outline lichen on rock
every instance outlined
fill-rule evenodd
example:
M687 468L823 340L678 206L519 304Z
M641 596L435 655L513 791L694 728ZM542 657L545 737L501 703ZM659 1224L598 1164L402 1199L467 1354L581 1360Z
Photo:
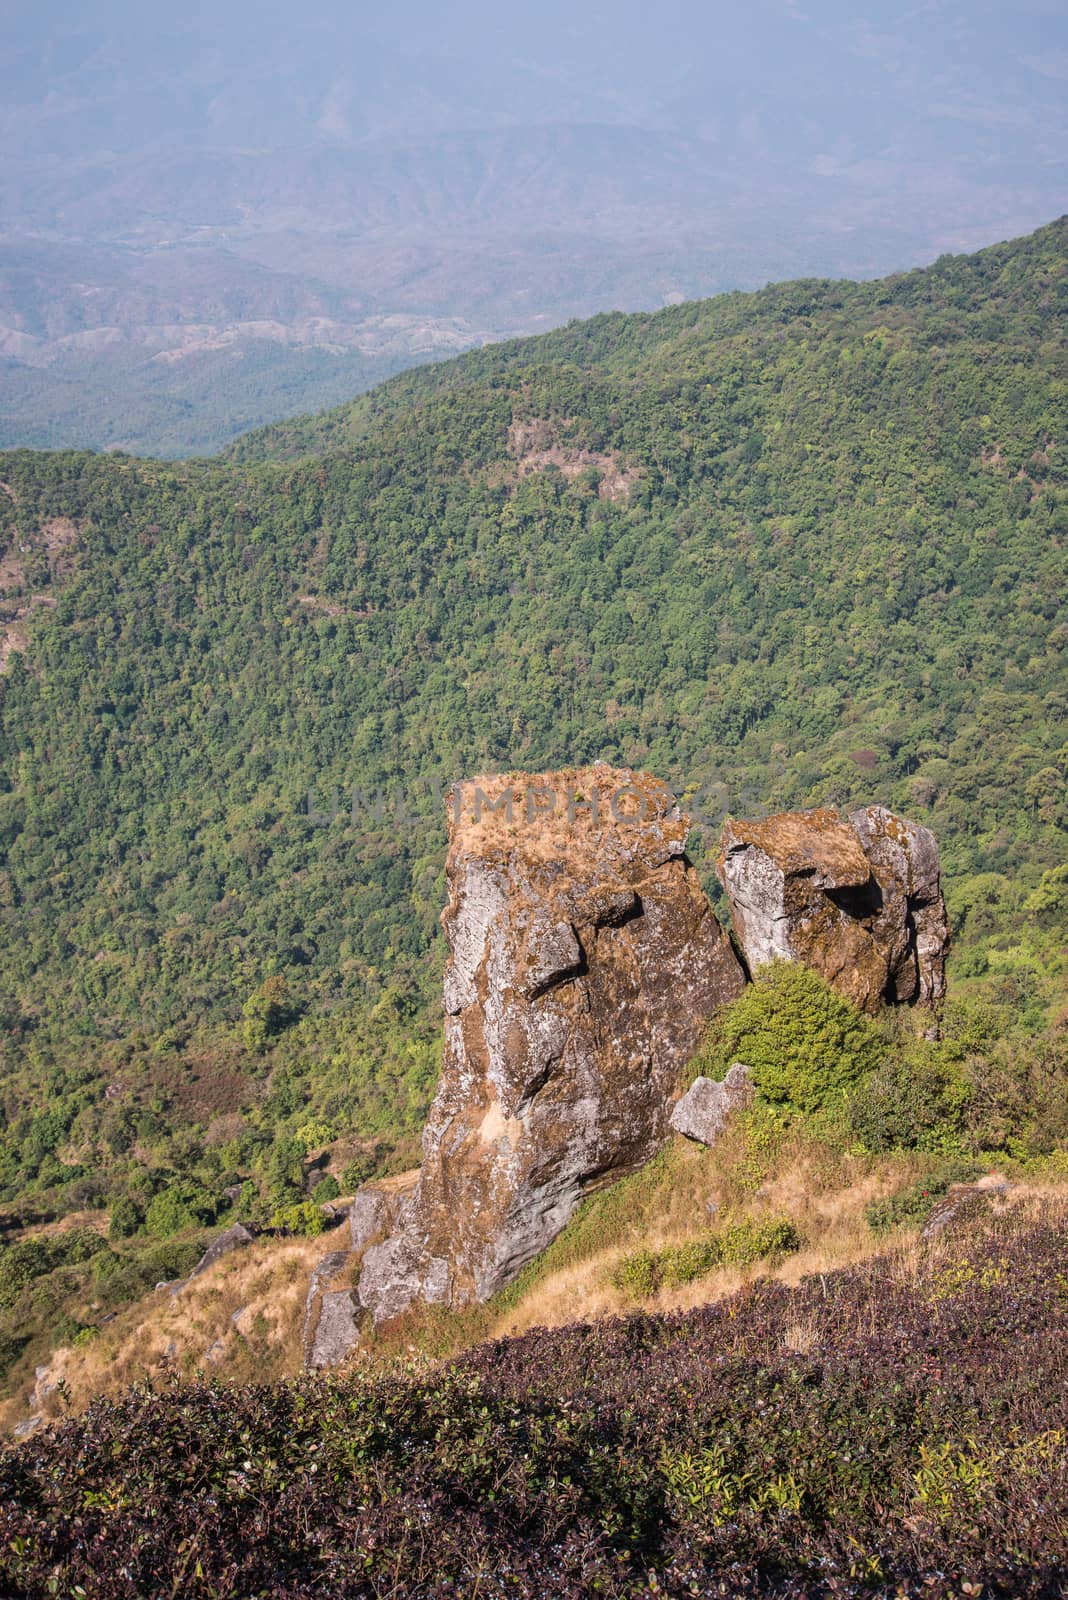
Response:
M854 1003L870 1013L888 1002L936 1002L944 993L944 965L949 933L941 887L938 849L932 832L877 805L853 811L846 821L827 808L780 814L761 821L728 821L722 835L718 870L730 903L734 934L751 970L779 957L811 966Z
M359 1302L378 1322L395 1316L416 1300L456 1305L489 1298L557 1235L586 1191L646 1161L667 1133L672 1094L679 1070L692 1055L713 1009L741 991L745 976L683 850L689 825L666 786L646 774L598 766L537 775L509 774L471 780L450 793L449 901L442 918L450 953L444 984L445 1044L441 1082L424 1131L422 1172L389 1237L367 1248L359 1281Z

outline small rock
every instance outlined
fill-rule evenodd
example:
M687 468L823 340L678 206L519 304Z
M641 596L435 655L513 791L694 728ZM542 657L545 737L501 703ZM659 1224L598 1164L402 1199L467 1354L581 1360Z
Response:
M715 1081L703 1076L697 1078L691 1087L676 1104L670 1116L670 1126L676 1132L705 1145L714 1144L733 1115L751 1105L755 1093L749 1067L741 1063L733 1063L722 1081Z
M253 1230L241 1222L236 1222L214 1239L190 1273L187 1282L200 1275L225 1255L252 1242L256 1236Z
M35 1368L35 1385L33 1393L33 1400L36 1405L42 1406L49 1396L55 1392L58 1384L52 1378L51 1370L48 1365L40 1365Z
M973 1184L960 1184L953 1187L934 1205L921 1232L921 1239L928 1240L936 1237L952 1224L979 1213L992 1200L1009 1192L1011 1185L1003 1179L986 1177Z
M216 1339L205 1353L204 1360L213 1364L217 1364L223 1360L225 1356L225 1345L221 1339Z
M231 1314L231 1322L236 1331L244 1338L249 1338L253 1330L254 1315L250 1306L243 1306Z
M26 1438L43 1424L44 1419L38 1415L33 1415L17 1423L12 1430L15 1438L20 1440Z
M334 1282L351 1265L351 1254L346 1250L337 1250L324 1256L312 1272L306 1303L303 1339L305 1367L314 1369L335 1365L352 1351L359 1339L359 1317L358 1304L351 1287Z
M390 1225L395 1207L392 1203L392 1196L382 1189L364 1186L353 1198L349 1212L352 1251L362 1252L377 1234L385 1231Z

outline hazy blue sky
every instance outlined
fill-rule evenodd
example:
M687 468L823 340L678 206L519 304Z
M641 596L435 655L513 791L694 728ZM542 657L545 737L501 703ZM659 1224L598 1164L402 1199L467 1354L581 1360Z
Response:
M721 5L679 0L596 3L393 0L389 5L341 4L334 0L223 0L166 6L128 0L8 0L0 52L6 150L27 155L113 146L125 141L286 143L298 136L342 141L550 121L602 121L693 134L728 149L761 141L787 159L852 160L892 155L895 142L913 143L916 119L937 132L932 159L947 151L981 165L999 139L1019 147L1031 138L1033 163L1063 162L1065 92L1068 87L1068 9L1061 0L1029 0L1021 5L859 0L748 0Z

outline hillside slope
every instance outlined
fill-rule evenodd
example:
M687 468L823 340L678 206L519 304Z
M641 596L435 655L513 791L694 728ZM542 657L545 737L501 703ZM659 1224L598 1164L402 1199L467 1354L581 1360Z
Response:
M803 1597L984 1596L1054 1600L1067 1572L1064 1201L1022 1210L925 1250L896 1252L852 1270L812 1276L795 1288L757 1283L717 1305L673 1317L639 1315L491 1344L452 1364L237 1389L210 1384L137 1390L0 1455L0 1568L8 1591L26 1596L85 1590L108 1600L157 1592L161 1575L197 1595L394 1596L399 1600L506 1593L541 1600L549 1572L553 1595Z
M1000 1032L1034 1036L1063 1008L1068 803L1064 329L1065 221L1024 240L873 285L802 283L638 317L607 317L397 379L343 411L259 436L228 460L172 465L74 453L0 455L5 674L0 689L0 927L4 930L1 1191L22 1217L130 1201L134 1230L152 1207L159 1230L212 1221L236 1203L271 1206L300 1198L313 1156L338 1176L409 1157L434 1080L444 831L434 785L492 768L543 769L603 759L648 768L674 785L699 818L693 851L704 876L724 812L880 800L934 827L942 846L957 947L955 983L982 989Z

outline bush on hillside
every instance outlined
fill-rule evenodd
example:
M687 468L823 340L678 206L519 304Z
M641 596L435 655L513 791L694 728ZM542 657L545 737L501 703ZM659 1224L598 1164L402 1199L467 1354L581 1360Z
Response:
M325 1220L320 1207L313 1199L295 1204L277 1208L271 1216L271 1227L291 1235L312 1237L321 1234L325 1228Z
M926 1220L936 1201L943 1197L954 1184L968 1182L979 1176L980 1168L976 1163L962 1161L942 1166L921 1179L883 1198L869 1202L865 1210L865 1218L870 1228L877 1233L887 1233L898 1227L920 1224Z
M970 1090L965 1121L973 1148L1001 1151L1021 1161L1045 1155L1068 1142L1068 1035L1062 1033L1035 1040L1015 1038L999 1040L987 1049L969 1056L966 1066Z
M759 1222L747 1218L723 1228L657 1251L646 1248L625 1255L613 1269L612 1280L616 1287L636 1298L644 1298L663 1288L677 1287L705 1276L721 1266L745 1266L770 1256L791 1253L799 1249L802 1241L794 1225L787 1219L782 1218Z
M121 1195L112 1206L109 1221L109 1239L119 1240L131 1237L139 1232L144 1222L144 1212L131 1195Z
M714 1019L700 1059L700 1071L715 1079L722 1079L731 1063L739 1060L750 1067L754 1084L764 1099L798 1113L809 1113L843 1100L853 1084L883 1063L887 1046L876 1026L831 988L818 974L799 964L779 960L758 969L751 984Z
M145 1215L145 1229L155 1239L166 1239L188 1227L209 1224L215 1219L219 1206L214 1196L195 1182L184 1181L169 1186L156 1194L149 1203Z
M848 1122L855 1137L873 1154L898 1149L914 1149L934 1153L960 1153L966 1112L972 1090L960 1060L960 1052L951 1045L918 1041L893 1056L855 1088L849 1099Z

